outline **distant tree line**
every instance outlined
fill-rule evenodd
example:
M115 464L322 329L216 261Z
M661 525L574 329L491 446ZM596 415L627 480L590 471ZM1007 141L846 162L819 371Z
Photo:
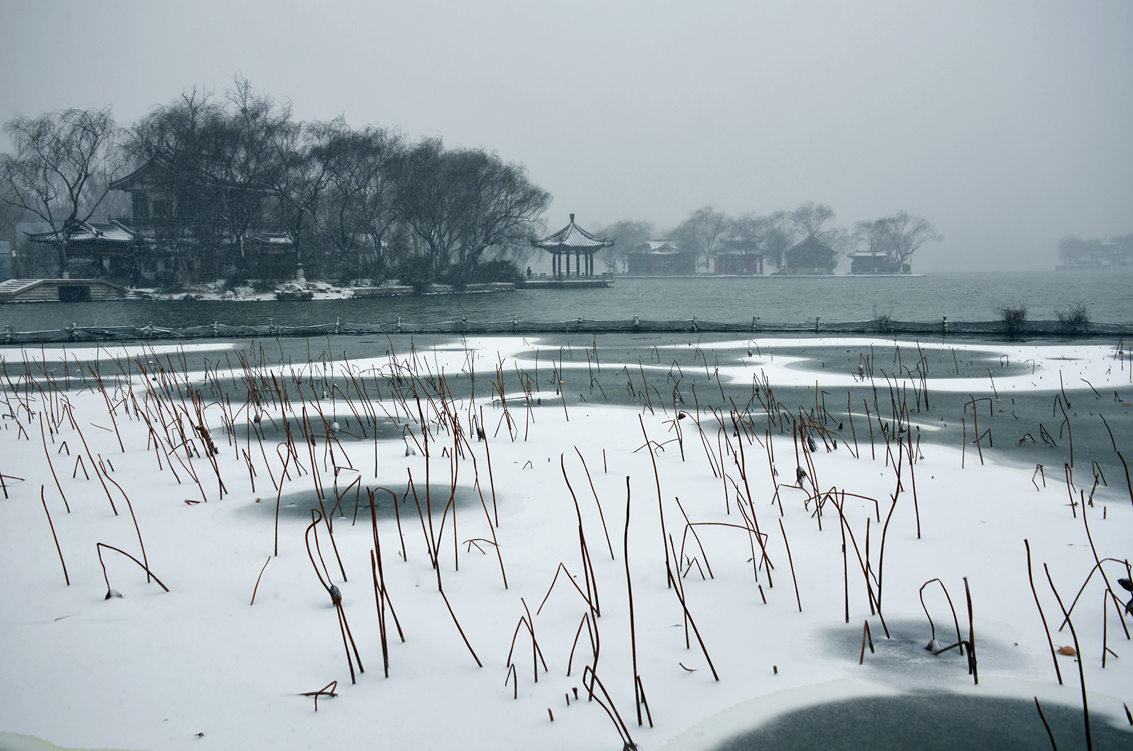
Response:
M147 253L160 254L172 282L199 279L279 279L293 276L299 263L312 278L379 281L394 275L417 285L439 280L460 282L515 276L514 261L528 255L551 194L531 182L523 167L480 149L449 149L437 138L413 141L382 127L350 128L341 118L328 122L297 122L289 106L254 91L247 81L239 78L223 98L191 90L124 129L116 128L108 110L69 110L10 121L6 126L15 153L0 156L0 196L22 219L35 218L57 230L58 267L66 271L73 227L107 214L107 190L112 180L145 166L145 202L134 199L131 219L146 229ZM283 251L271 245L271 237L283 238Z
M617 238L617 246L603 250L602 259L609 271L625 263L625 255L652 239L674 240L682 249L696 254L701 265L710 268L713 258L720 253L732 249L757 250L780 270L787 265L786 252L800 242L812 239L831 249L838 257L856 248L888 257L898 265L904 264L924 243L940 240L939 234L926 219L901 211L889 216L855 222L852 231L837 225L835 212L826 204L807 202L792 210L780 210L764 215L753 213L730 216L709 206L694 210L678 226L659 232L651 222L622 220L601 229L600 234Z
M1083 239L1072 235L1063 238L1058 245L1059 258L1063 265L1071 267L1094 268L1125 267L1133 267L1133 233L1122 236L1104 239L1098 238Z

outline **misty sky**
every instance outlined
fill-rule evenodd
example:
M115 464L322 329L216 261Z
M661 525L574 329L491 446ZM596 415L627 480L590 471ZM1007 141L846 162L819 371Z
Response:
M659 0L546 2L542 0L298 2L294 0L198 0L179 2L0 0L0 121L70 107L110 107L124 126L193 87L224 93L238 73L258 91L291 102L296 120L328 120L342 114L351 126L383 125L412 138L441 135L449 146L478 146L525 165L532 180L555 196L546 223L557 230L573 211L584 226L596 227L628 217L671 228L697 207L711 205L729 214L766 213L810 200L830 204L843 226L903 209L930 219L945 238L916 255L913 270L1051 268L1058 240L1068 234L1095 237L1133 233L1133 3L1128 0L1043 1L667 2Z

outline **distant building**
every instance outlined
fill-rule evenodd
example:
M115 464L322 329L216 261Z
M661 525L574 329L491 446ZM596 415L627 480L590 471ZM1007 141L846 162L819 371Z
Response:
M83 259L91 262L105 275L111 278L127 280L136 266L138 253L144 249L144 244L139 234L116 221L105 224L97 224L85 222L74 222L64 229L47 231L27 235L27 242L56 246L65 238L67 245L67 254L70 259Z
M1128 269L1133 267L1133 234L1121 237L1103 240L1099 239L1082 239L1071 237L1064 239L1059 245L1059 254L1062 264L1056 266L1056 270L1111 269Z
M225 274L233 264L241 251L254 261L248 265L248 271L262 274L294 269L298 262L291 236L270 223L264 205L269 197L269 190L211 182L190 185L176 179L159 160L151 160L109 185L110 189L127 192L131 199L131 216L113 219L111 223L132 234L135 246L146 252L137 253L128 279L108 268L111 277L135 283L156 281L176 277ZM239 241L211 207L230 199L239 207L237 213L246 212L253 220Z
M746 240L724 240L722 249L714 257L714 273L718 275L742 276L759 275L764 274L764 254L754 242Z
M813 237L809 237L786 251L786 265L777 273L784 274L807 275L824 275L833 274L837 263L837 252L825 244Z
M10 241L4 240L0 240L0 281L12 278L13 274L13 265L12 246Z
M860 251L850 255L851 263L850 274L907 274L912 271L909 262L901 263L884 253L876 253L869 251Z
M131 216L114 218L105 223L76 221L59 228L43 223L17 225L17 252L26 255L30 250L22 242L57 248L66 245L68 265L75 264L82 275L110 279L122 284L181 282L194 277L223 275L232 269L241 254L255 262L247 264L246 272L263 274L281 269L294 269L297 261L291 236L268 223L266 209L267 190L208 184L208 191L194 191L175 180L161 164L151 161L110 184L109 189L130 194ZM209 202L202 199L206 192L211 196L237 196L254 219L238 240L219 214L216 201ZM179 185L180 196L170 186Z
M682 250L674 241L649 241L641 244L634 250L626 254L627 273L632 276L690 276L696 274L696 253Z

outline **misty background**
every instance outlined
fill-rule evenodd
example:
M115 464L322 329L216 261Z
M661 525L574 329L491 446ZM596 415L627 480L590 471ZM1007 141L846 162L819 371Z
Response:
M531 180L554 196L545 220L552 231L565 224L571 212L592 229L630 218L671 229L699 207L711 206L730 215L765 214L813 201L832 206L840 226L904 210L927 218L944 237L916 254L916 271L1051 269L1064 236L1105 237L1133 232L1133 3L1122 0L1056 2L644 2L302 2L287 0L167 2L0 0L0 121L62 109L111 107L118 124L126 126L193 87L222 94L241 75L263 93L291 104L295 120L329 120L341 114L353 128L379 124L412 138L440 136L448 147L480 147L525 166ZM0 152L12 145L0 134Z

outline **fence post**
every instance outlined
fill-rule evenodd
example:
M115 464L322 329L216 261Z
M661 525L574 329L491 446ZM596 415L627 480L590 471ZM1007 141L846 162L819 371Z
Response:
M396 329L398 333L402 333L402 320L400 314L397 318L396 323Z
M821 326L821 321L820 317L816 316L815 321L815 333L818 333Z
M337 336L340 332L340 327L341 321L340 317L336 316L336 320L335 325L334 332Z

